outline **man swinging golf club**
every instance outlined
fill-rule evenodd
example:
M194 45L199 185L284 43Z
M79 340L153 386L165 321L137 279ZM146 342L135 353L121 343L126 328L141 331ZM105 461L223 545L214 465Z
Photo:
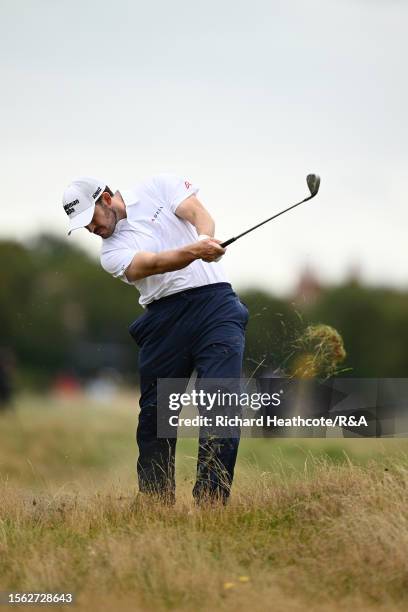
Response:
M83 227L103 238L100 258L102 267L116 278L136 287L140 294L139 302L147 310L130 327L130 332L139 347L139 365L141 392L137 440L139 451L137 468L140 491L173 503L175 494L174 472L176 439L157 437L157 378L189 378L195 368L198 379L215 378L235 379L241 376L245 328L248 321L248 311L231 288L219 260L226 251L214 237L215 222L196 196L198 189L186 179L169 174L161 174L138 184L130 190L112 192L105 182L94 178L84 177L74 180L64 192L63 207L69 218L69 233ZM204 439L200 436L196 482L192 493L197 502L229 499L240 437Z

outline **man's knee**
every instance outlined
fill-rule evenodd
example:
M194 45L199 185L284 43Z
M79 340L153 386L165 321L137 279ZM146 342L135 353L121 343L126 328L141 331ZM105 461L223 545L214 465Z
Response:
M149 404L142 407L140 411L138 424L137 431L137 440L148 440L157 437L157 406L155 405Z

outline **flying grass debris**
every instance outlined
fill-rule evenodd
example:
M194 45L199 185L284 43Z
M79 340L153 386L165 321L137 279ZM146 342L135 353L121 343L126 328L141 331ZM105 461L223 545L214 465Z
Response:
M308 326L298 338L293 343L293 349L294 355L293 364L291 368L291 376L298 378L318 378L325 379L335 375L339 372L339 364L344 361L346 354L342 337L336 329L328 325L322 324Z

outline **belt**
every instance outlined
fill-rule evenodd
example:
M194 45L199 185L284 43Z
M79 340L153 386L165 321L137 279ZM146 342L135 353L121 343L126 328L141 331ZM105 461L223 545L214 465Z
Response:
M219 282L188 289L165 296L146 305L146 308L150 310L150 309L155 308L160 305L169 302L179 299L181 297L194 295L199 294L203 294L217 290L228 289L232 290L230 283L224 282Z

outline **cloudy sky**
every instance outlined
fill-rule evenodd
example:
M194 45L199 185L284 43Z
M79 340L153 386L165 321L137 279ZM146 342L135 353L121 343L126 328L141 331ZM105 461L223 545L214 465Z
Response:
M280 293L291 290L302 267L311 265L326 282L340 282L356 264L367 283L408 287L406 246L408 190L408 92L406 64L408 53L408 3L400 0L210 0L193 2L185 0L114 0L1 0L0 66L2 83L0 157L3 204L0 236L25 240L40 230L65 235L67 219L61 208L62 189L78 174L98 175L113 188L125 188L150 175L170 170L200 185L200 198L217 220L217 237L224 240L305 196L305 175L311 171L321 174L322 185L319 197L231 246L224 263L236 287L255 285ZM100 238L79 230L70 239L97 256Z

